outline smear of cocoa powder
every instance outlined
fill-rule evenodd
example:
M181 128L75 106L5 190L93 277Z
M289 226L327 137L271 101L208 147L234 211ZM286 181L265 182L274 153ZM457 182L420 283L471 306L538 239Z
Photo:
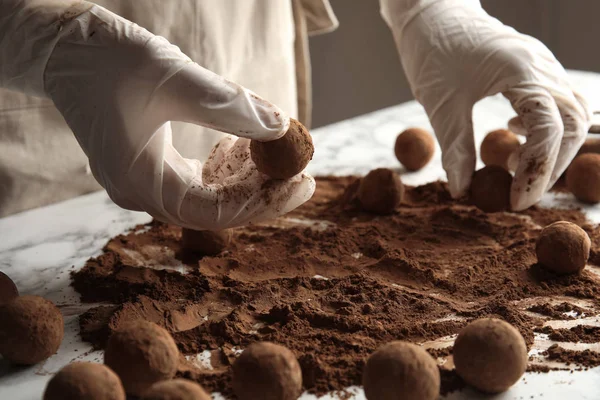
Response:
M598 229L588 224L580 210L548 210L535 207L521 214L501 213L486 214L462 201L452 200L444 183L437 182L407 190L404 202L392 216L375 216L361 211L355 200L356 178L319 178L313 199L286 217L270 223L235 229L231 249L215 257L191 258L180 249L180 228L154 222L111 240L101 256L90 260L82 270L73 274L73 285L85 301L116 303L109 307L94 308L80 318L82 337L101 349L110 333L126 320L141 318L152 320L171 331L182 353L191 355L209 349L219 361L211 371L183 363L178 375L197 380L209 390L231 395L230 363L235 359L235 350L260 339L284 344L294 352L302 365L305 389L318 394L360 384L364 361L377 347L392 340L427 341L458 333L469 320L485 316L496 316L514 324L531 346L534 330L542 320L529 316L516 305L520 300L561 295L589 299L598 306L600 280L588 269L576 276L557 276L537 265L533 246L542 226L558 220L573 221L590 232L596 253L600 239ZM442 373L444 394L463 385L451 370ZM150 268L157 265L185 269L187 273Z
M588 343L600 343L600 327L582 325L578 325L569 329L562 328L558 329L553 329L552 327L546 326L542 328L536 329L536 332L547 334L550 340L559 342Z

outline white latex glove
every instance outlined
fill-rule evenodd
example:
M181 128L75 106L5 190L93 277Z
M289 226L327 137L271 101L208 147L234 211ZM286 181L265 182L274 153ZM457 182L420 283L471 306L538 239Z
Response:
M281 137L289 126L289 118L277 107L248 90L199 66L167 41L97 5L75 0L1 0L0 13L0 85L51 98L66 120L89 159L93 174L115 203L125 208L145 211L160 220L190 228L217 230L275 217L290 211L308 200L314 192L315 181L303 172L289 180L270 183L268 177L258 172L249 158L248 139L267 141ZM183 158L173 146L170 121L183 121L205 126L245 138L234 147L222 145L213 149L212 160L204 165L204 174L212 180L204 181L200 161ZM242 156L247 162L237 162Z
M511 206L513 210L522 210L536 203L545 191L549 189L565 170L583 142L591 121L591 114L584 100L572 91L566 72L550 51L539 41L529 36L521 34L488 15L482 8L478 0L381 0L382 15L392 29L405 71L416 99L424 106L441 146L443 165L447 173L451 194L455 197L463 195L469 187L476 163L476 153L473 134L472 109L475 103L484 97L501 93L510 101L520 120L528 140L520 149L519 160L512 187Z

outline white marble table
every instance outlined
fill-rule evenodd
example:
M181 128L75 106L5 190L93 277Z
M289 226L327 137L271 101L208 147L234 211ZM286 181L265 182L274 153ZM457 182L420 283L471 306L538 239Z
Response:
M100 352L89 352L90 346L79 340L77 316L90 306L79 303L78 296L70 286L69 271L82 267L88 258L99 254L102 247L109 238L137 224L149 221L149 215L122 210L114 205L102 191L61 203L0 219L0 269L14 279L22 294L36 294L54 301L64 314L66 323L65 339L58 353L45 362L28 368L13 369L0 357L0 400L32 400L41 398L45 385L53 373L73 360L103 360ZM318 129L313 130L316 152L308 171L315 175L328 175L364 174L374 167L398 167L392 149L397 133L410 126L431 127L423 110L416 102L409 102ZM564 371L541 374L528 374L509 391L493 398L500 399L564 399L567 395L574 399L600 399L600 367L588 371L571 373ZM506 121L514 115L508 103L500 96L482 100L475 108L474 121L478 145L486 131L506 126ZM600 110L600 74L571 71L573 86L587 97L594 110ZM419 184L444 178L438 150L434 159L425 169L416 173L403 174L402 180L409 184ZM566 205L574 203L569 195L552 196L548 194L543 201L545 205ZM447 399L476 399L484 397L470 390L452 393ZM600 222L600 207L589 207L585 210L592 221ZM364 399L362 392L357 388L355 399ZM302 399L311 399L315 396L304 395Z

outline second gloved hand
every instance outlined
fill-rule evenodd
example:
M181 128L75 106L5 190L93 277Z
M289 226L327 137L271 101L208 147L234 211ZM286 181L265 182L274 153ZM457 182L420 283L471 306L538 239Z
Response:
M289 125L289 120L281 110L248 90L199 66L166 40L98 6L89 4L89 8L63 26L44 73L44 89L66 120L89 159L93 174L115 202L125 208L145 211L160 220L195 229L221 229L279 216L299 206L312 196L315 186L313 178L303 172L289 180L268 183L269 178L258 172L249 158L249 139L267 141L282 137ZM183 158L172 145L171 125L169 121L184 121L212 128L247 139L228 139L217 146L203 169L200 161Z
M442 148L442 162L447 173L451 194L456 197L463 195L469 187L476 163L476 153L473 134L472 109L475 103L484 97L501 93L510 101L526 133L527 141L521 148L518 165L512 186L511 205L514 210L522 210L537 202L545 191L549 189L567 167L583 142L590 123L591 115L585 102L572 91L565 71L550 51L538 40L520 33L489 16L481 7L479 0L381 0L383 16L392 29L405 71L416 99L424 106Z

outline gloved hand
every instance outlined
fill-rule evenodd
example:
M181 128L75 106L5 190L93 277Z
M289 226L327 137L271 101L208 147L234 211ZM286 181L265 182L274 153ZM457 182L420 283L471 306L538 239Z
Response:
M0 85L51 98L66 120L89 159L93 174L115 203L127 209L146 211L159 220L194 229L224 229L278 216L290 211L308 200L314 192L315 181L303 172L287 181L266 182L270 179L257 171L249 156L248 139L267 141L281 137L289 126L289 118L277 107L244 88L200 67L167 41L99 6L87 2L71 0L3 0L0 13ZM199 161L183 158L173 146L170 121L184 121L230 133L244 139L228 138L214 148L209 161L203 167Z
M511 207L515 210L522 210L536 203L545 191L549 189L565 170L583 142L590 124L591 114L584 100L573 92L564 69L549 50L538 40L520 33L489 16L481 7L479 0L381 0L382 15L392 30L413 94L426 110L442 149L442 162L447 173L451 194L455 197L463 195L469 187L476 163L472 118L472 109L475 103L484 97L501 93L509 100L520 118L520 122L526 133L527 141L521 148L511 194Z

